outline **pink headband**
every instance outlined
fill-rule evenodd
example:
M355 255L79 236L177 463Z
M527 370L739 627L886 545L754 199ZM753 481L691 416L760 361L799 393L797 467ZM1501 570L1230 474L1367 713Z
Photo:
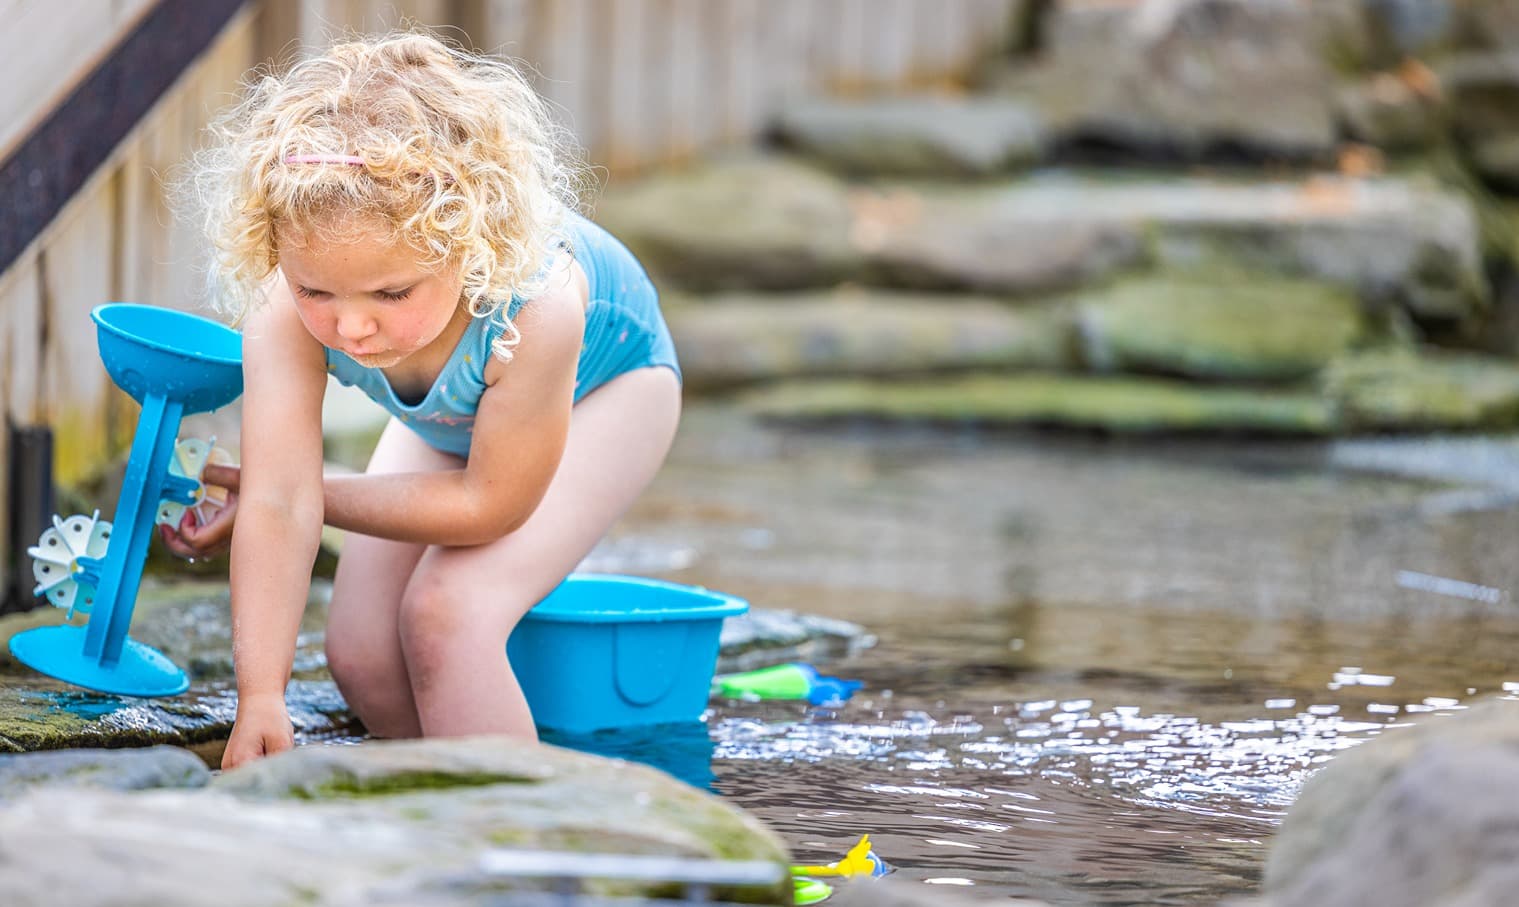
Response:
M365 162L362 157L354 155L299 154L301 155L290 155L284 158L285 164L344 164L356 166L364 166Z

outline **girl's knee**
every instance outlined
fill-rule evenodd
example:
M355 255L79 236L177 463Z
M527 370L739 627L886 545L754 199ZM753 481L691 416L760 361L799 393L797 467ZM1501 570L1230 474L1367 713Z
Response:
M508 589L468 589L446 576L417 574L403 596L398 618L398 627L408 664L423 666L429 661L446 659L450 649L486 642L504 644L517 619L532 603L519 608L515 606L513 592Z

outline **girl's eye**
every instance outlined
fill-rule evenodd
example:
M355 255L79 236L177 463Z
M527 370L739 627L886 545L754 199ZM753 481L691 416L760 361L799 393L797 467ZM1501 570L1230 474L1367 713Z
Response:
M295 288L296 294L304 298L311 299L319 298L326 295L324 292L310 289L296 284Z
M378 291L377 295L384 299L392 301L398 301L406 299L412 292L414 288L409 288L396 292Z

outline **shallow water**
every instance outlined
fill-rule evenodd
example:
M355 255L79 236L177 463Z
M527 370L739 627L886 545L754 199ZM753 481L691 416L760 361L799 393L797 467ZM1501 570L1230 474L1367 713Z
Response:
M1257 890L1270 837L1308 774L1341 751L1421 716L1446 714L1518 680L1519 615L1506 590L1519 587L1519 564L1508 554L1519 525L1512 493L1493 482L1518 449L1512 440L1351 444L1173 441L1127 442L852 426L803 431L760 427L714 407L692 412L668 470L602 553L603 566L642 570L747 596L759 607L788 607L860 621L880 638L877 646L824 671L865 681L865 690L837 711L780 703L721 703L711 716L711 787L776 827L803 861L837 860L863 832L906 879L1065 904L1198 904Z

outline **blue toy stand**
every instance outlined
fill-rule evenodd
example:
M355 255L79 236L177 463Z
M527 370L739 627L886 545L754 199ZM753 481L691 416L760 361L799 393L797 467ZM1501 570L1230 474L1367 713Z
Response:
M163 654L127 636L157 511L164 500L192 506L201 485L197 479L171 474L169 467L182 415L213 410L236 399L242 392L241 335L219 324L187 313L149 306L115 303L99 306L93 312L101 358L113 381L142 405L113 526L88 532L94 521L57 521L58 532L51 544L73 532L89 534L88 544L70 547L73 557L56 554L36 569L44 571L66 566L75 587L66 600L70 610L89 614L87 625L40 628L18 634L10 641L11 654L30 667L67 682L103 692L135 696L170 696L188 689L188 677ZM104 558L87 552L105 543Z

